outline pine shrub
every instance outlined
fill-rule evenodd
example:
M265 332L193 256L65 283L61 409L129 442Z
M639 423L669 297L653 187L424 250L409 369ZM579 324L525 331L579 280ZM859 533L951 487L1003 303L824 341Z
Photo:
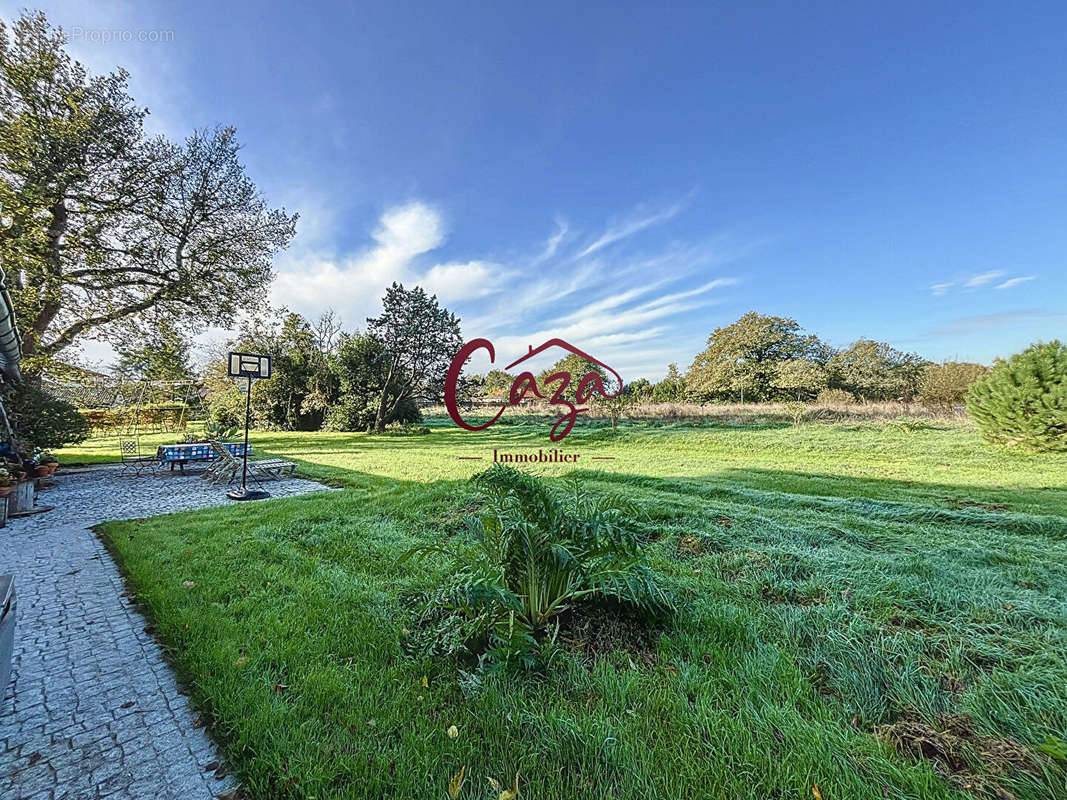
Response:
M1057 341L1038 343L994 366L990 373L976 382L967 393L967 411L977 424L983 437L991 443L1033 451L1067 450L1067 347Z

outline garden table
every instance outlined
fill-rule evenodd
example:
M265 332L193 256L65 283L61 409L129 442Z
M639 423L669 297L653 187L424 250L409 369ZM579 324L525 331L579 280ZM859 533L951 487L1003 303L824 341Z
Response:
M185 464L189 462L210 461L217 457L212 450L210 443L197 443L162 445L157 449L157 458L161 463L170 464L171 472L176 464L183 472ZM243 456L245 446L243 442L224 443L224 445L231 454L239 458ZM247 450L250 456L253 451L253 447L250 443Z

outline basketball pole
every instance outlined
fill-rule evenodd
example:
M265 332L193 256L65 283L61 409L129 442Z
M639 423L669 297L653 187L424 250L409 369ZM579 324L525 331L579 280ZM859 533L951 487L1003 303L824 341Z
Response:
M242 466L242 494L247 493L247 471L250 417L250 397L252 381L251 375L247 377L246 412Z
M242 482L240 490L232 490L226 494L232 500L240 501L262 499L270 495L262 489L248 491L246 484L249 442L250 402L252 375L247 375L246 412L243 455L242 464Z

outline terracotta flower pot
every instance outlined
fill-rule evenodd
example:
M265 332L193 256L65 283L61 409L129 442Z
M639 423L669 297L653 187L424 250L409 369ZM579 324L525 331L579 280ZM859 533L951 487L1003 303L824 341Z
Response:
M58 467L58 462L50 462L44 465L48 468L48 475L53 475Z
M0 498L5 497L10 494L11 494L15 487L11 485L4 486L0 486Z
M36 477L46 477L49 473L48 467L42 465L35 468L35 473Z

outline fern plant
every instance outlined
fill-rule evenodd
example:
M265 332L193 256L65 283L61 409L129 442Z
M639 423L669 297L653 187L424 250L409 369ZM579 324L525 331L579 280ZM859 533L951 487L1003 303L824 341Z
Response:
M651 616L663 616L675 610L673 601L646 563L634 525L639 509L622 496L596 496L586 491L577 477L568 482L564 491L553 489L532 476L498 464L473 478L483 499L481 511L466 518L467 535L462 546L426 545L405 552L400 561L430 553L442 553L453 559L453 578L427 599L423 615L436 618L439 632L452 640L482 641L492 663L532 667L542 642L556 634L559 615L585 599L610 598L644 611Z

